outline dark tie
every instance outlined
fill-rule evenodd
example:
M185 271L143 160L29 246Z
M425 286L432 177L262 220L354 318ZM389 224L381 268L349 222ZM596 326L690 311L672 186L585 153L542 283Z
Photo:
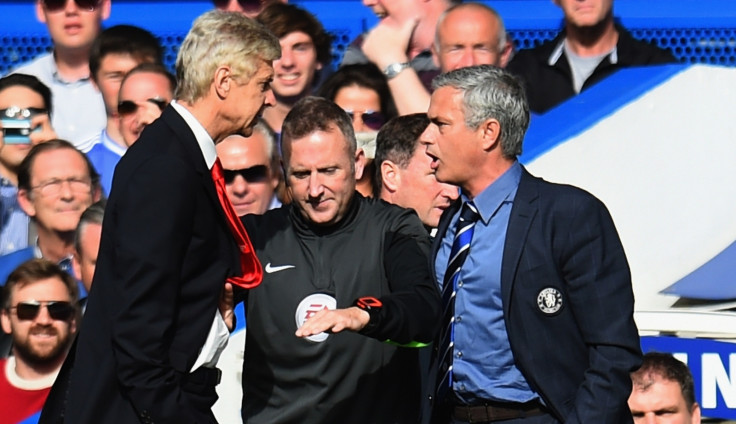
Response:
M480 217L476 208L472 201L468 201L463 206L460 217L456 225L456 231L451 251L447 269L444 276L442 293L443 309L443 326L440 333L437 356L438 374L436 390L436 402L443 402L452 384L452 368L454 344L454 307L457 285L461 268L469 252L474 227L476 222Z
M240 259L242 276L229 277L226 281L238 286L248 289L256 286L260 284L262 280L262 267L255 253L247 233L242 223L236 213L227 195L225 185L224 174L220 160L218 157L212 169L212 176L220 202L226 215L229 226L238 246L240 250Z

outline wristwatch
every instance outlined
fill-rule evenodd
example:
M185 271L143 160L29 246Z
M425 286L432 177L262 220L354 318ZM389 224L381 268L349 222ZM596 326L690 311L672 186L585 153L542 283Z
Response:
M367 296L356 299L352 306L354 306L365 311L369 313L369 323L364 327L362 331L370 330L374 329L377 325L378 321L378 316L381 310L382 306L382 302L378 299L371 296Z
M410 66L408 62L397 62L388 65L383 71L383 72L387 79L391 79L395 77L402 71Z

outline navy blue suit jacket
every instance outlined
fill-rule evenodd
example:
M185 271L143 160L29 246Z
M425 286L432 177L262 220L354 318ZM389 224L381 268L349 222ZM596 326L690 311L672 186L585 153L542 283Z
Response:
M515 362L532 388L537 391L557 419L568 424L578 423L617 424L633 422L627 403L632 388L629 373L639 367L641 356L638 333L633 317L634 302L629 267L615 227L607 209L596 197L576 187L550 183L533 176L524 169L511 211L502 259L501 286L505 323ZM433 259L436 255L452 217L461 206L458 200L442 216L433 248ZM545 304L544 293L559 294L555 300Z
M158 120L146 127L140 138L127 152L116 167L111 194L107 203L95 276L74 352L62 369L66 382L57 379L49 399L63 399L55 405L62 411L52 411L48 401L43 414L43 422L60 422L59 415L65 409L64 423L119 423L144 422L169 423L215 423L208 400L186 387L186 379L210 330L226 277L240 271L238 249L220 205L212 179L194 135L180 115L169 106Z

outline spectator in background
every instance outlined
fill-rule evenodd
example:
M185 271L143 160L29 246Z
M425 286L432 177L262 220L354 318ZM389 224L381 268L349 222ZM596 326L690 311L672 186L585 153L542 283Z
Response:
M121 132L126 146L129 147L138 140L143 129L159 117L166 106L172 101L176 87L176 79L163 65L154 63L144 63L131 70L123 80L119 93L118 111Z
M126 150L138 139L143 128L159 117L164 109L172 101L177 82L174 77L162 64L153 62L145 62L138 65L127 73L122 80L118 94L119 101L116 105L116 115L117 123L123 142L123 147L115 145L114 149L104 149L102 143L96 145L88 155L93 162L100 175L102 188L106 194L111 191L113 174L116 165Z
M226 187L226 192L238 216L249 214L263 214L268 210L280 207L281 203L277 189L280 185L284 186L276 135L261 118L251 136L233 135L227 137L220 143L216 145L217 154L222 163ZM245 334L237 328L230 334L230 340L221 355L218 366L222 371L222 381L217 387L218 399L213 408L213 412L220 423L241 422L242 380L241 376L244 353ZM244 316L243 305L239 304L235 309L236 316ZM238 325L244 327L246 321L238 319Z
M458 197L458 188L452 185L438 182L431 166L432 160L426 153L420 137L429 124L428 116L422 113L402 116L391 120L379 131L377 139L375 177L376 181L375 196L398 206L415 210L423 224L430 232L436 229L441 215Z
M634 39L628 31L614 20L613 7L614 0L589 0L584 4L578 0L553 0L555 4L561 8L564 15L564 28L554 39L534 48L519 51L509 63L508 69L521 78L526 87L527 98L532 112L543 113L562 102L585 90L618 70L627 67L671 63L676 61L669 51L658 48L654 45Z
M87 157L67 141L56 139L33 146L18 168L18 201L21 207L30 218L38 237L33 244L26 248L15 251L0 257L0 280L6 277L10 271L23 262L32 258L44 258L58 264L66 271L71 273L71 257L74 250L74 233L81 215L87 207L100 198L99 177Z
M695 401L693 377L687 365L678 360L668 353L649 352L643 356L643 361L641 367L631 374L633 388L628 401L635 424L701 424L701 413L699 404Z
M74 249L72 265L73 265L74 273L78 280L82 282L88 293L90 289L96 265L100 242L106 200L102 199L89 206L82 214L74 234Z
M52 125L60 138L71 141L74 146L84 151L89 150L91 140L106 126L105 107L101 94L93 87L89 65L90 48L101 29L101 22L109 16L111 7L111 0L87 0L79 2L72 0L36 0L35 9L38 20L46 25L54 46L53 51L42 55L27 64L18 68L13 72L34 75L52 90L53 96L53 108Z
M298 100L311 94L319 80L319 72L331 64L331 36L327 33L318 19L306 10L293 5L273 2L258 15L257 21L263 24L280 39L281 57L274 62L275 75L271 84L276 100L276 105L264 111L263 118L274 131L280 133L284 118Z
M432 58L431 46L434 40L436 24L441 14L456 1L450 0L363 0L363 4L371 9L380 19L379 23L368 33L357 38L348 48L343 57L341 66L370 62L374 63L385 75L397 106L399 114L426 112L429 99L426 94L430 89L432 79L440 72ZM416 93L423 94L417 100Z
M376 134L383 124L397 115L396 108L384 75L372 63L349 65L340 68L324 82L317 95L333 101L351 116L358 146L364 152L365 162L363 168L363 174L358 178L356 189L363 195L368 197L373 195L375 166L374 161L376 146Z
M231 135L216 146L217 155L221 160L224 171L227 195L233 205L238 216L243 216L247 214L262 214L271 209L282 205L276 196L275 191L279 183L279 157L276 147L276 137L272 130L261 120L255 125L252 136Z
M50 89L35 77L23 74L12 74L0 79L0 143L0 256L13 251L27 247L34 240L29 240L29 218L19 205L17 196L18 188L18 169L33 145L58 137L49 123L52 106ZM17 119L30 119L30 133L26 139L11 129L3 129L2 122L14 123ZM10 137L5 137L6 131Z
M43 259L33 259L23 263L12 272L2 288L2 309L0 316L3 331L13 337L12 356L0 361L0 424L14 424L33 416L40 411L58 374L76 332L79 317L77 284L74 278L53 263Z
M143 63L162 63L163 57L163 50L155 36L149 32L139 27L128 25L116 25L102 31L92 45L90 57L90 73L94 84L102 95L105 105L107 120L106 128L92 140L91 145L101 144L110 150L122 156L125 146L119 127L117 108L119 91L123 79L132 69Z
M438 20L434 42L432 49L434 59L443 73L464 67L479 65L492 65L503 68L507 65L513 50L513 46L507 35L503 19L494 9L482 3L471 2L457 4L451 7L442 14Z
M107 118L107 126L89 143L91 147L87 154L102 178L104 191L109 192L112 175L114 167L127 148L120 129L120 123L117 109L119 98L119 93L123 78L134 68L143 63L162 63L162 49L157 40L150 32L138 27L127 25L118 25L106 29L96 38L91 50L90 59L90 72L95 85L102 95L104 101Z
M261 11L270 4L276 2L287 3L287 0L213 0L215 8L226 11L235 12L240 12L252 19L256 18Z

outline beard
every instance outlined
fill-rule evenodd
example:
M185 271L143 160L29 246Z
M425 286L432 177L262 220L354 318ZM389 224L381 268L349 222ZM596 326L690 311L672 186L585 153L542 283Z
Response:
M61 334L55 327L45 326L34 326L29 331L28 336L23 339L16 336L13 337L13 345L16 356L32 366L44 366L56 362L65 356L70 343L72 334L69 330ZM57 336L56 343L50 346L46 345L41 346L30 340L30 334L44 332L50 335Z

